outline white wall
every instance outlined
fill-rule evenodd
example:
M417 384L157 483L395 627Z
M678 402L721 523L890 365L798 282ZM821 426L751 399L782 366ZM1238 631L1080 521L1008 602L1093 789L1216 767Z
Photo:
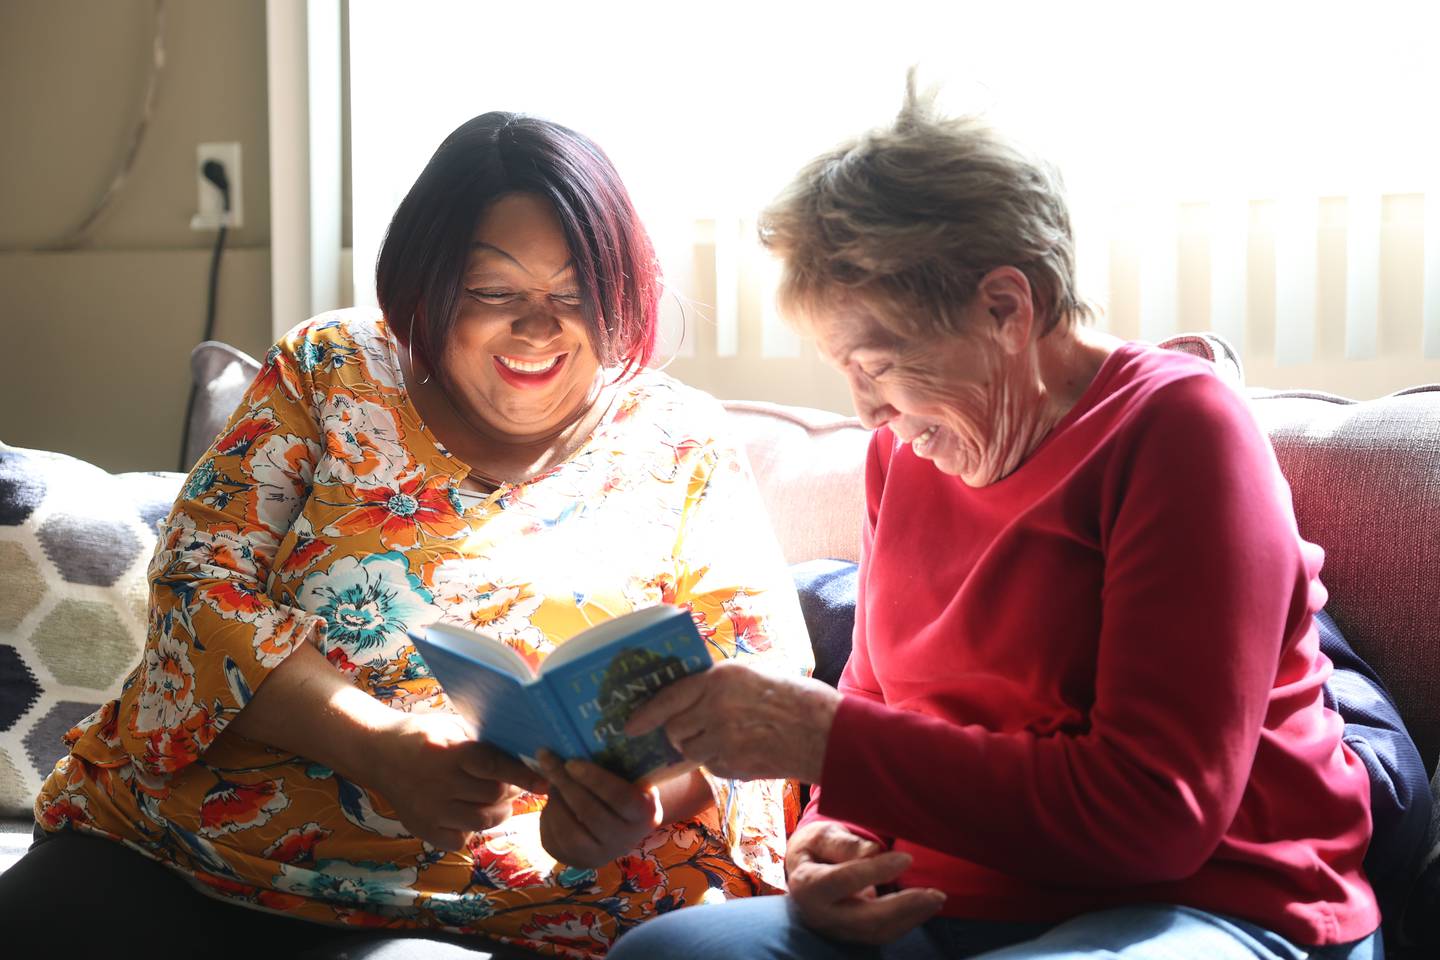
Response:
M257 354L270 342L268 133L265 103L265 7L249 0L170 1L165 32L166 60L151 125L128 182L78 251L34 253L71 230L105 188L117 167L141 102L151 57L152 5L148 0L5 0L0 9L0 133L7 145L0 153L0 441L59 450L113 469L174 469L189 380L187 354L203 331L210 234L188 229L196 205L195 146L206 141L240 141L243 152L244 228L232 232L220 282L216 336Z

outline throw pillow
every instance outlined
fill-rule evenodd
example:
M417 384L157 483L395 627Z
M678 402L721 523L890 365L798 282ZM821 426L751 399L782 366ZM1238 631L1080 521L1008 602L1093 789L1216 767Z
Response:
M121 682L140 657L145 633L148 561L156 540L155 523L167 515L184 477L178 474L111 474L91 464L60 454L0 445L0 816L28 816L39 785L65 751L62 735L101 704L119 694Z
M845 560L819 559L792 565L790 569L796 585L802 611L809 633L815 660L814 676L833 686L837 684L851 650L855 611L858 565Z
M1354 652L1329 614L1323 610L1315 616L1322 651L1331 661L1335 669L1325 686L1325 703L1345 720L1344 739L1366 768L1371 787L1372 839L1363 864L1380 903L1388 939L1394 944L1399 932L1399 922L1414 881L1420 869L1430 828L1432 801L1430 786L1418 749L1408 733L1394 701L1376 672Z
M239 404L246 390L260 368L258 361L234 347L219 341L203 341L191 351L191 367L196 390L194 405L187 428L183 458L188 469L206 452Z

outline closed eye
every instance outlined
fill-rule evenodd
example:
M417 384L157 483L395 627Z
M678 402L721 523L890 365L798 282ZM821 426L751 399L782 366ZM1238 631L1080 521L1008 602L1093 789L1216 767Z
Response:
M552 300L563 305L571 307L577 307L581 305L582 301L581 293L575 292L573 293L558 293L550 295Z
M484 303L498 304L511 302L520 295L514 291L501 288L469 288L465 292L474 299Z
M856 364L857 368L862 375L871 380L876 380L892 369L892 365L888 364L878 364L866 365Z

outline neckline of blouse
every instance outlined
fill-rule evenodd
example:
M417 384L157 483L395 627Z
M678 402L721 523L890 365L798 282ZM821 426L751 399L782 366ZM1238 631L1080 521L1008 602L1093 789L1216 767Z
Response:
M375 322L387 345L387 359L393 373L402 402L426 439L434 449L451 467L451 478L457 491L462 491L460 484L467 476L477 475L488 481L494 481L454 455L431 430L413 400L400 358L400 345L382 314ZM550 465L532 477L517 481L501 480L489 494L473 490L463 491L470 497L481 498L478 505L485 505L514 490L546 479L577 460L608 432L618 411L629 397L634 388L617 384L617 390L613 392L607 409L586 437L574 446L566 457Z

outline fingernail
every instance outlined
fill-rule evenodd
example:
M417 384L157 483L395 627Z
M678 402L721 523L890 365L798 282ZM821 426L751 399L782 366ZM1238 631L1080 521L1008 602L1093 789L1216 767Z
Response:
M642 735L655 729L658 725L642 712L637 712L628 719L624 727L624 732L628 735L633 736Z

